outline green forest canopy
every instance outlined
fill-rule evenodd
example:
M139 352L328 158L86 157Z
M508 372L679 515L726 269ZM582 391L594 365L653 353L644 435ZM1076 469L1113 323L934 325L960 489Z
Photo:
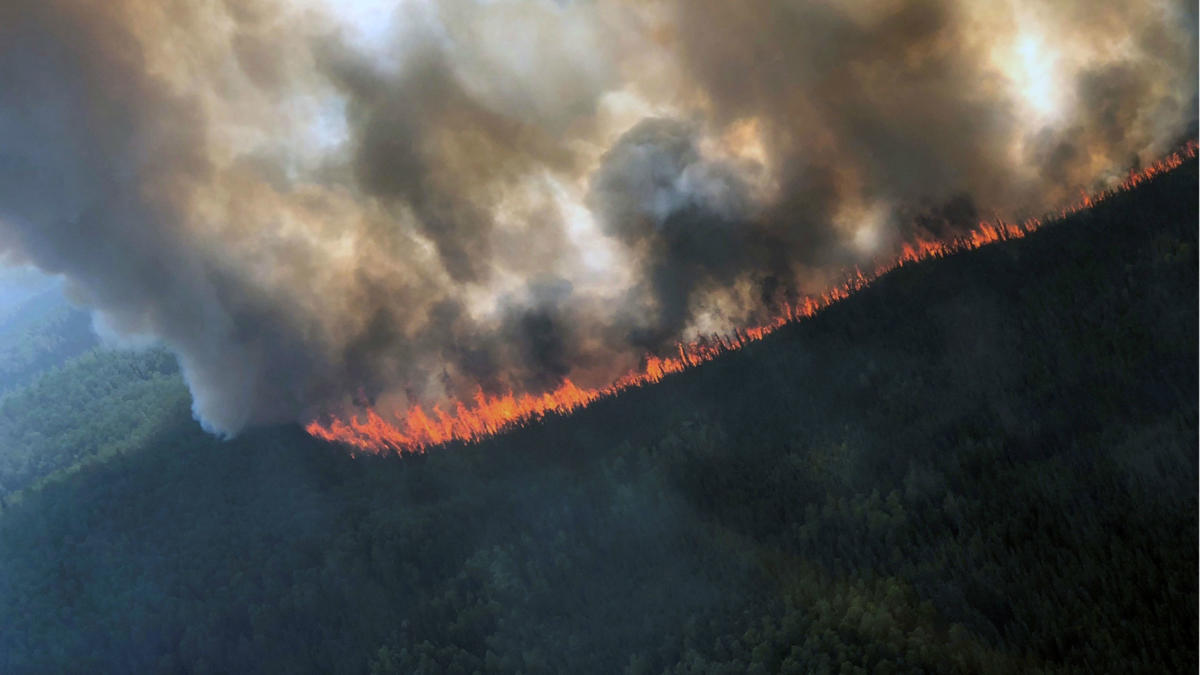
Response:
M1196 162L1172 174L1023 239L899 270L852 298L738 353L582 411L472 446L440 448L420 457L355 457L288 427L255 430L227 443L203 434L189 416L187 392L166 353L87 352L0 399L0 493L8 496L0 520L0 672L72 671L307 672L1171 672L1195 669L1197 656L1197 261Z

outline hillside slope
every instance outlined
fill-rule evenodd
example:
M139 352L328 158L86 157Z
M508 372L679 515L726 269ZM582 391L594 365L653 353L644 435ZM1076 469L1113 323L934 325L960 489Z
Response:
M227 443L207 437L177 409L140 446L33 492L0 515L0 671L381 672L1172 672L1195 668L1197 616L1197 167L1195 161L1164 177L1023 239L899 270L820 315L702 367L557 419L473 446L436 449L425 456L356 458L290 428L259 430Z
M58 287L52 287L18 304L0 316L0 393L26 384L48 369L57 366L97 345L97 338L92 330L90 316L84 311L70 305Z

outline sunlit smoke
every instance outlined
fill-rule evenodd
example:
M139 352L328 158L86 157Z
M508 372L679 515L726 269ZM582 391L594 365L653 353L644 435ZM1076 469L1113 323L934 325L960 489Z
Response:
M1023 222L1119 182L1196 134L1195 6L1185 3L881 0L810 2L695 0L556 2L549 0L444 1L221 0L175 3L14 0L0 5L0 245L9 257L64 277L112 335L151 336L177 353L201 423L225 436L255 424L351 418L368 410L414 442L389 441L385 447L414 448L467 432L411 432L473 410L523 410L500 427L589 399L719 350L699 337L770 325L845 291L845 270L877 271L939 242L977 241L980 222ZM400 426L392 411L441 410Z

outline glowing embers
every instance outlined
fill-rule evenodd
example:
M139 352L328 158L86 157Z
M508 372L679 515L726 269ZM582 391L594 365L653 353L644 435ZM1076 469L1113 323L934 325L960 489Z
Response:
M856 292L880 276L903 265L976 248L1002 240L1020 238L1042 226L1043 220L1034 218L1021 223L984 222L963 235L944 241L918 241L905 244L896 259L868 273L855 269L842 284L819 296L813 296L783 307L774 319L764 324L737 330L731 335L720 335L696 342L677 345L674 355L646 355L642 369L624 375L605 388L591 389L578 387L568 379L555 389L538 395L509 393L503 396L487 396L480 390L469 402L451 401L428 412L419 405L386 418L374 409L367 409L363 415L344 420L334 417L325 422L314 420L305 427L311 435L329 441L343 443L366 452L416 452L451 441L475 441L541 419L550 414L567 414L603 397L654 382L761 339L785 325L813 315L821 309ZM1197 155L1197 144L1193 141L1177 152L1144 169L1129 174L1118 186L1094 195L1083 195L1079 201L1061 210L1059 216L1070 215L1175 168Z

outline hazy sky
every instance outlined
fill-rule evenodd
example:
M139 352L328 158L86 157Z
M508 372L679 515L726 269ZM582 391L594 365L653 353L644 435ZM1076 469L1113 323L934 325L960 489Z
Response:
M46 291L61 285L60 280L42 273L35 267L28 265L6 265L0 261L0 321L6 315L24 302Z

